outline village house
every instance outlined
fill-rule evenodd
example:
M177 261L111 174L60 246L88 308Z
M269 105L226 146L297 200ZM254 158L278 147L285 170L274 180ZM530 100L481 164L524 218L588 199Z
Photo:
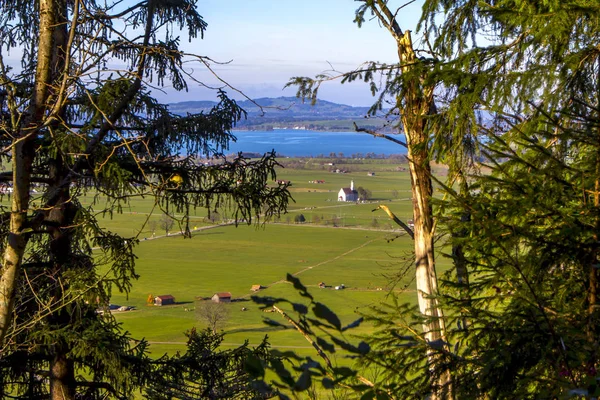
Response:
M163 295L159 296L154 297L154 305L156 306L160 306L172 304L175 304L175 298L171 295Z
M252 285L251 290L251 291L256 292L260 290L265 288L265 287L259 284L254 284L256 285Z
M218 303L227 303L231 302L231 298L232 296L230 292L218 292L220 293L215 293L211 298L212 301Z
M354 188L354 184L353 179L349 188L341 188L338 194L338 201L351 202L359 201L358 200L358 193Z

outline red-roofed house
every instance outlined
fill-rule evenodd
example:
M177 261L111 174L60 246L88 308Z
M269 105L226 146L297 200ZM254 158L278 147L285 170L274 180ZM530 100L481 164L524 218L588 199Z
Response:
M231 302L231 297L232 297L230 292L218 292L220 293L215 293L211 298L212 301L218 303L227 302Z

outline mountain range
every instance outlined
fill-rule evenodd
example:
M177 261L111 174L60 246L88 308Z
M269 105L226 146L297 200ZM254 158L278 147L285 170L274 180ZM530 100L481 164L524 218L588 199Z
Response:
M308 129L327 130L336 129L349 130L353 129L353 122L363 122L367 117L369 107L357 107L320 100L314 105L294 97L280 97L276 98L259 98L252 101L246 100L237 102L247 113L247 118L238 123L238 128L245 129L265 129L302 127ZM208 112L218 103L213 101L188 101L169 104L169 110L176 114ZM385 120L381 118L370 118L369 126L381 126Z

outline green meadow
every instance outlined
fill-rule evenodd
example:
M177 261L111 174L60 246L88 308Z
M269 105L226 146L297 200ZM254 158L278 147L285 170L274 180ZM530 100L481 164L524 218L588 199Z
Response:
M224 346L238 345L247 340L252 344L258 343L267 335L272 346L283 349L293 349L301 354L312 354L311 346L295 329L269 326L263 322L266 317L287 324L280 314L265 312L251 299L251 295L276 297L306 303L285 279L288 273L298 277L318 301L325 304L338 314L343 324L351 323L363 312L385 300L392 289L406 301L417 301L410 275L404 283L391 287L388 276L398 270L412 244L408 236L391 223L387 215L376 207L380 204L388 205L404 221L411 217L409 177L404 165L388 163L346 166L348 173L331 173L314 160L303 168L281 168L278 178L290 181L295 202L289 205L288 212L275 221L250 225L220 225L207 222L205 210L199 210L192 220L195 230L190 240L176 234L164 236L164 232L156 231L153 237L149 221L159 221L161 214L156 208L151 215L152 203L147 199L135 200L120 214L105 217L103 223L113 231L139 238L136 269L140 277L134 284L129 294L113 293L112 304L135 306L134 311L113 312L124 328L136 338L144 338L150 342L152 355L159 355L185 349L185 332L195 327L203 329L204 323L197 318L195 310L199 299L207 298L218 292L230 292L234 301L226 305L229 313L223 328L225 335ZM337 193L341 187L349 187L352 179L354 184L370 190L374 198L363 204L337 202ZM147 304L148 298L161 295L175 296L176 304L161 307ZM373 327L363 325L350 334L367 334ZM304 214L306 223L293 223L296 214ZM251 291L252 284L266 287L257 293ZM335 290L335 286L344 284L345 290ZM282 307L293 316L292 307ZM327 288L317 287L322 281ZM325 183L309 183L323 179ZM375 170L374 177L366 174ZM171 231L178 232L177 224Z

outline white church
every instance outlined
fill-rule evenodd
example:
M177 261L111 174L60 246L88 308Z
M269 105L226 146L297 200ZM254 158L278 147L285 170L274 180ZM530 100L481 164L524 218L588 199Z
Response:
M358 200L358 193L354 188L354 184L353 179L349 188L341 188L338 194L338 201L351 202L359 201Z

